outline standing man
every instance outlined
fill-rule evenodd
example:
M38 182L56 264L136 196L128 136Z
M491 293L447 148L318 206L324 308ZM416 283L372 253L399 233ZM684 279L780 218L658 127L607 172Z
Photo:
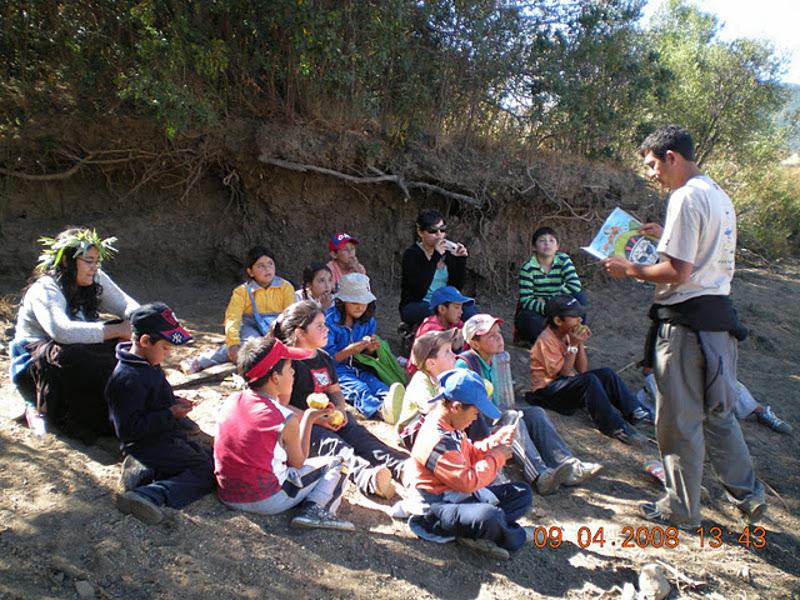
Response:
M729 295L735 265L736 217L730 197L710 178L699 171L694 159L694 144L689 132L675 124L660 128L645 139L639 151L652 177L671 191L664 228L652 222L642 226L642 232L661 238L657 248L661 261L654 265L635 264L615 256L604 261L604 268L612 277L631 277L656 283L655 302L649 311L653 322L648 339L645 361L654 359L657 384L656 434L667 477L667 495L653 503L642 503L639 508L643 518L690 530L700 526L700 500L704 458L706 449L713 467L746 522L755 522L766 510L763 485L755 477L751 456L731 407L736 396L737 342L747 334L738 322Z

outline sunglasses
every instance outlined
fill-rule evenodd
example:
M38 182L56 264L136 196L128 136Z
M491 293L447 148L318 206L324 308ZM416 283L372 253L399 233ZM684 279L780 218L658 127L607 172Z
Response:
M426 228L425 230L426 232L431 234L442 233L446 233L448 229L446 225L441 226L437 228L438 227L434 227Z

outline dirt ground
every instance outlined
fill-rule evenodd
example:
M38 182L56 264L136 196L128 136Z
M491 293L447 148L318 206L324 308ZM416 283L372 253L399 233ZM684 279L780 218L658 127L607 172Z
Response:
M738 270L733 293L742 319L753 333L740 347L740 377L758 398L795 426L795 437L779 435L749 419L741 423L760 477L768 484L770 509L763 522L765 546L747 548L736 532L741 527L708 466L702 526L722 528L724 544L714 549L697 535L681 532L676 548L623 547L623 528L647 527L635 514L637 501L658 496L658 483L642 471L642 461L657 455L655 443L646 452L611 441L592 428L586 415L550 415L578 457L604 463L607 469L595 481L534 500L534 511L522 523L563 529L564 542L558 548L526 546L507 562L494 562L455 544L437 545L420 540L378 508L386 508L351 490L339 513L357 524L355 534L290 530L286 516L264 517L229 512L211 495L151 528L115 510L113 500L120 468L112 442L92 447L50 434L38 438L12 417L19 412L19 400L7 377L8 357L0 354L0 585L1 598L139 598L376 598L516 598L521 597L614 598L626 583L635 583L642 565L659 560L674 569L672 597L771 598L800 597L800 405L800 342L793 324L800 295L800 265ZM605 281L598 277L588 291L592 305L589 321L595 333L590 343L592 365L612 366L637 389L642 380L633 364L639 357L651 289L633 282ZM195 347L175 354L167 367L174 367L182 357L221 341L219 321L231 286L176 287L165 281L156 284L143 278L127 288L137 299L165 298L198 337ZM216 410L232 387L230 382L196 388L201 401L193 416L212 434ZM393 299L381 305L378 332L395 343L396 312ZM526 350L509 345L516 382L526 380ZM513 305L482 298L483 308L511 320ZM602 527L605 541L586 544L586 531L594 536ZM370 423L372 430L391 440L389 427ZM0 333L12 323L0 320ZM19 291L3 288L0 295Z

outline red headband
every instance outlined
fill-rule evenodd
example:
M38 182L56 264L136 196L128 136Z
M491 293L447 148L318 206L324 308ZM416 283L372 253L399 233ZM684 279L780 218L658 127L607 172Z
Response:
M279 340L276 340L270 351L255 365L248 371L244 374L249 384L263 378L281 359L296 359L301 360L309 358L313 355L313 351L289 347Z

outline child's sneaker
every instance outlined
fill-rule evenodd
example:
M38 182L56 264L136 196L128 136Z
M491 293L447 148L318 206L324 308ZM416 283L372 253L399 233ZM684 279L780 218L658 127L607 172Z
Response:
M394 497L396 493L396 488L393 480L391 471L384 466L375 467L373 478L374 495L386 499L390 499Z
M635 424L644 422L648 424L654 424L654 419L651 413L646 409L640 406L635 409L631 414L631 422Z
M184 359L186 360L181 361L179 365L182 372L187 375L191 375L199 372L203 370L197 358Z
M164 516L161 508L154 503L148 498L133 491L127 491L117 496L116 501L116 505L119 511L123 514L131 514L138 519L148 525L155 525L162 521Z
M155 474L153 470L143 464L131 455L127 455L122 464L119 487L122 493L134 490L144 484L153 480Z
M644 447L648 441L647 437L633 430L626 430L625 428L621 428L611 433L611 437L615 438L625 444L638 447Z
M341 520L318 504L309 504L303 508L290 522L291 527L304 528L317 528L341 531L354 531L355 527L353 523L342 519Z
M549 495L555 493L561 485L565 483L569 476L572 470L572 464L565 462L554 468L550 468L540 473L534 482L534 488L539 495Z
M777 432L788 435L792 434L793 428L787 423L775 415L770 406L766 405L761 412L756 412L756 415L758 422L772 429Z
M570 465L570 471L567 478L562 485L569 486L576 486L598 475L604 468L601 463L583 462L575 457L566 463Z
M395 424L400 416L403 404L403 398L405 394L405 387L400 383L395 382L391 385L388 392L384 398L383 402L380 409L380 413L382 418L387 424L391 425Z
M476 552L484 555L496 560L510 560L510 553L505 549L499 546L490 540L486 539L458 538L455 540L460 544Z

